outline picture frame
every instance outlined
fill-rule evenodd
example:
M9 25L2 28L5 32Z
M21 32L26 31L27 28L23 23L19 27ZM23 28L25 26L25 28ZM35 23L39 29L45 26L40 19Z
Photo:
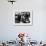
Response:
M14 22L15 26L32 26L33 22L33 11L31 10L29 11L16 11L14 17L15 15Z

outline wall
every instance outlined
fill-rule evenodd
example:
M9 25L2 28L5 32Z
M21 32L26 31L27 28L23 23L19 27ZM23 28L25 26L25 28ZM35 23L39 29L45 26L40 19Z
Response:
M13 5L9 2L6 1L8 0L0 0L0 40L9 40L13 39L14 40L17 36L18 32L25 32L30 34L32 39L35 40L39 41L41 40L45 41L43 40L46 40L46 35L45 37L46 33L46 1L44 0L17 0L16 3L13 4ZM13 22L14 22L13 19L14 21L14 17L15 11L20 10L31 10L32 8L33 14L33 25L31 26L15 26Z

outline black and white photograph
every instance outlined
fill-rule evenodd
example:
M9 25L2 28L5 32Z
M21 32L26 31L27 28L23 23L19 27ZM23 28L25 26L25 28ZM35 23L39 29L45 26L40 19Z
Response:
M28 26L32 25L32 12L26 11L22 11L24 12L16 12L15 15L15 25L19 25L22 26L20 25L24 26L23 25L27 26L30 25Z

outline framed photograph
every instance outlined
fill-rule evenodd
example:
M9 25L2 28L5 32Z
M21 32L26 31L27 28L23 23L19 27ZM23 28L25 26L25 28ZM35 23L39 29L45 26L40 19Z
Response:
M32 19L33 15L32 17L32 11L23 11L19 12L15 12L15 25L18 26L31 26L32 24Z

